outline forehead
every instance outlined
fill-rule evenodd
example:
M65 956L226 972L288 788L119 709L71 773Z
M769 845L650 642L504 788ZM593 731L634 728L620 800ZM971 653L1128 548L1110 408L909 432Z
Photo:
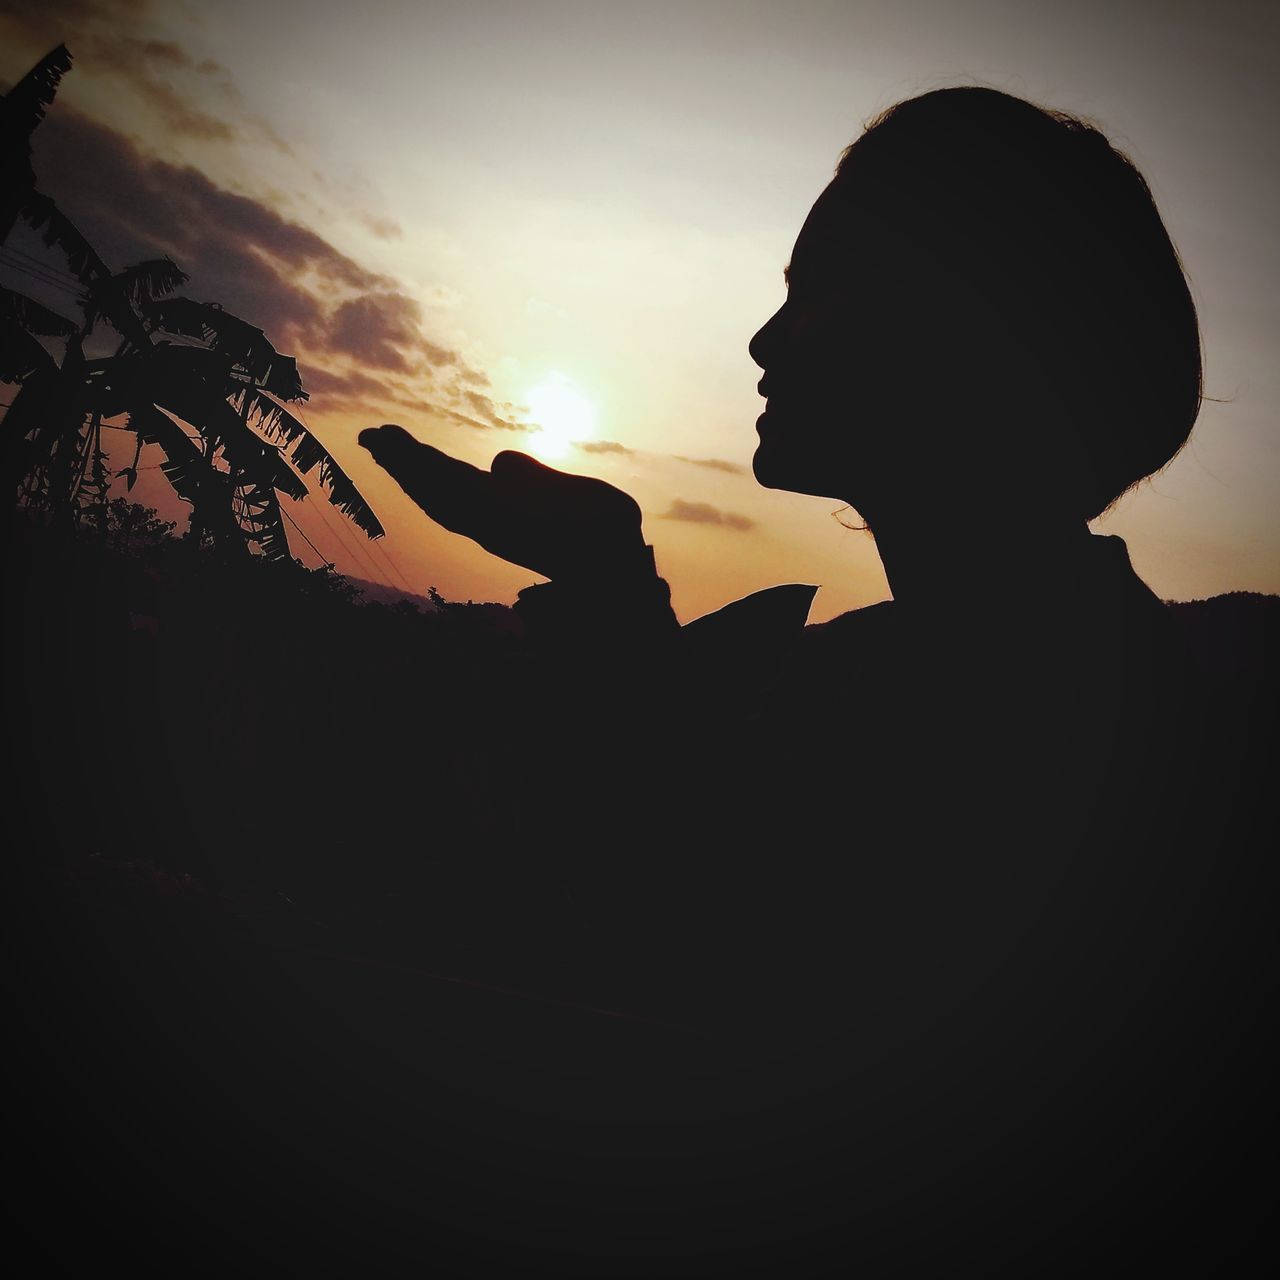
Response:
M845 177L830 183L819 196L810 210L797 237L786 273L790 285L812 286L851 266L868 227L858 227L868 219L860 214L858 193Z

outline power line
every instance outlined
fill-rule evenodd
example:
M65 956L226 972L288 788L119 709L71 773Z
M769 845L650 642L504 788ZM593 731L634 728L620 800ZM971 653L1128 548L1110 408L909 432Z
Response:
M413 589L390 555L380 539L369 538L362 542L357 534L351 534L359 546L367 551L370 560L374 562L375 572L380 571L386 573L388 577L398 579L402 587L412 595ZM379 570L378 564L379 558L383 562ZM338 516L339 522L341 523L342 517Z
M72 274L51 266L45 262L8 245L3 245L4 255L13 265L31 269L67 288L83 287L80 281Z
M0 247L0 262L14 270L22 272L48 286L78 298L83 296L83 288L70 286L44 269L27 265L10 257L8 248Z
M390 553L389 549L385 544L385 533L383 538L369 538L367 544L370 550L370 554L376 557L380 557L390 571L392 576L398 579L403 588L411 594L414 594L414 590Z
M373 545L380 550L394 574L399 580L404 589L411 594L417 594L406 576L400 569L398 564L392 557L388 548L381 545L381 540L376 540Z
M334 533L339 543L358 565L363 554L365 567L372 571L376 579L380 572L378 567L367 553L363 553L358 546L353 547L347 539L345 532L342 527L342 517L339 516L336 528L332 525L325 509L329 504L326 500L314 503L327 530Z
M280 509L282 514L291 524L321 561L322 565L333 563L315 545L298 523L282 505Z
M19 264L11 262L0 257L0 264L9 269L19 271L31 277L48 288L64 293L78 302L83 297L82 293L74 290Z
M72 272L50 265L42 259L38 258L15 245L6 244L4 248L10 254L15 255L40 268L47 271L51 274L61 276L83 287L83 282Z
M363 553L367 564L376 579L388 577L398 578L403 588L411 594L415 594L413 588L385 549L379 546L377 539L368 539L369 550ZM337 531L339 542L354 558L359 559L359 555L352 549L343 536L345 516L337 515L338 527ZM315 436L302 411L300 406L295 406L293 411L308 433ZM375 552L380 553L386 563L386 568L380 566L374 556ZM321 516L328 529L329 522L321 505ZM325 499L317 499L318 504L330 505ZM364 546L357 537L356 543L359 548ZM386 574L388 567L391 572Z

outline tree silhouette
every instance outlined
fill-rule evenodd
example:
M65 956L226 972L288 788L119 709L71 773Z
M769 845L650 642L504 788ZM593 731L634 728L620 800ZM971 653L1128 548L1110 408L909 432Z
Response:
M89 242L49 197L37 189L30 161L30 139L71 60L65 46L58 46L0 100L0 171L7 177L5 203L0 206L0 241L19 217L65 257L70 271L84 288L79 324L22 294L0 288L0 379L20 387L4 419L0 469L20 501L60 522L79 521L88 513L101 523L110 483L101 436L104 420L116 419L137 437L133 462L119 472L132 490L143 445L156 444L165 456L161 468L178 496L192 506L189 536L231 555L255 551L274 560L291 555L279 495L298 500L309 494L305 476L314 471L330 500L372 539L384 532L373 510L328 450L285 405L307 399L295 358L279 353L261 329L211 303L170 295L189 278L170 258L143 261L113 274ZM103 324L121 339L113 356L86 359L85 341ZM65 339L61 361L51 356L41 339Z

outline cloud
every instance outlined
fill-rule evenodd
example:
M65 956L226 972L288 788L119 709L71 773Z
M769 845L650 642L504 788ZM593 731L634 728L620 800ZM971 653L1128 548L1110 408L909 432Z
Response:
M482 430L493 428L514 431L529 431L533 429L527 425L502 418L496 415L483 421L445 405L427 403L413 406L433 412L459 424Z
M238 127L201 106L196 99L210 88L225 102L242 108L242 100L226 67L210 58L198 60L174 40L128 34L149 16L150 0L64 0L59 4L35 4L0 0L0 22L13 41L47 49L61 42L68 43L78 70L107 75L128 85L172 134L204 141L230 142L239 135ZM246 123L284 146L267 126L241 109L237 114ZM180 87L168 77L175 73L183 75Z
M343 302L329 315L326 336L328 348L354 357L369 366L404 373L412 373L413 367L403 348L413 348L421 342L418 326L421 320L421 309L415 301L392 289L377 293L366 293Z
M746 469L742 465L726 460L711 458L702 459L673 455L676 460L700 467L737 475L745 474Z
M339 402L351 403L376 401L388 398L391 389L386 382L356 370L338 373L317 365L308 363L299 367L304 384L312 398L322 398L328 408Z
M0 0L0 18L29 38L52 39L55 43L73 36L87 25L99 21L111 22L136 21L150 8L151 0L61 0L55 5L36 5L27 0Z
M420 348L432 369L455 365L458 369L458 376L462 379L487 386L488 380L486 375L461 364L458 353L423 338L420 343Z
M336 364L324 392L347 397L375 390L353 372L341 372L349 364L423 386L413 403L422 408L431 376L446 370L455 382L432 393L444 409L464 414L467 425L517 429L501 406L469 389L488 385L488 378L449 347L421 333L422 308L389 277L366 268L318 234L257 199L221 188L196 169L146 156L126 137L58 103L34 136L34 161L41 185L113 266L168 253L190 276L187 295L215 302L259 327L283 350L301 349L312 380L323 363ZM384 395L392 387L379 380Z
M586 453L633 455L634 450L617 442L611 441L584 441L575 443L575 447Z
M366 226L378 237L384 239L395 239L402 238L404 234L402 226L395 220L385 216L368 213L360 215Z
M226 94L238 99L238 92L232 83L229 68L213 59L197 60L176 41L141 38L114 30L97 30L77 39L72 50L74 56L78 54L81 61L94 61L96 70L107 69L134 79L163 70L186 72L217 81L220 89Z
M120 132L77 111L62 98L33 135L33 160L41 189L51 195L110 265L117 266L168 254L191 276L184 295L218 304L264 330L279 349L299 354L308 391L322 398L324 408L391 401L479 430L528 431L513 407L484 393L490 378L448 345L423 332L424 314L420 303L388 276L362 265L321 235L265 201L221 187L192 165L172 163L148 154ZM224 68L212 61L198 63L176 42L122 35L102 38L99 48L120 59L218 79L234 92ZM82 12L101 15L108 7L85 0ZM189 132L204 128L198 121L186 121ZM13 7L0 0L0 19Z
M160 117L172 133L204 141L233 141L239 132L225 120L195 107L181 92L168 82L144 76L134 75L130 79L134 87Z
M327 326L327 303L298 281L307 275L328 292L394 290L394 282L359 265L320 236L253 198L220 188L197 169L147 157L126 137L58 103L34 135L34 162L41 189L48 192L113 265L169 252L191 276L190 294L213 299L270 331L288 330L288 337L322 333Z
M460 403L458 399L458 387L446 387L444 397L429 395L415 395L398 392L388 397L395 402L418 413L432 414L447 421L476 430L498 430L520 432L527 432L535 429L528 424L514 420L504 412L509 406L496 404L487 397L464 394ZM472 412L458 406L463 402Z
M747 531L753 528L755 522L740 514L723 511L707 503L686 501L682 499L675 499L671 507L661 518L676 520L693 523L717 525L739 531Z
M461 399L484 424L500 429L509 430L530 430L529 425L516 422L500 409L510 412L510 405L499 405L486 395L474 390L462 390ZM464 416L458 420L470 421Z

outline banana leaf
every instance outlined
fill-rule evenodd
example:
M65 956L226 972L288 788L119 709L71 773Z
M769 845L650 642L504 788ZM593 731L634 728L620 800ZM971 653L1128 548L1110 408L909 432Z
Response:
M97 313L102 314L109 320L118 309L126 306L140 308L187 282L189 278L169 257L158 259L144 260L110 276L104 280L95 280L89 287L90 303Z
M6 149L27 140L45 116L45 110L53 102L62 77L71 68L72 58L65 44L60 44L44 57L0 98L0 128Z
M78 325L24 294L0 286L0 320L9 320L19 325L29 334L52 337L66 337L76 332Z
M141 308L151 329L199 339L215 350L228 356L248 373L253 382L283 400L306 400L295 358L281 355L266 337L264 331L213 303L203 303L181 296L148 303Z
M161 469L178 496L196 506L205 495L204 477L211 465L197 445L179 425L154 405L140 404L131 409L127 419L129 428L137 432L140 442L158 444L166 456L161 464Z
M12 319L0 317L0 382L22 384L38 373L57 370L56 362L40 343L22 326Z
M246 385L239 388L229 402L241 414L247 413L249 422L270 437L292 446L288 459L301 475L305 476L314 468L319 467L318 476L322 487L328 491L330 502L341 510L372 540L383 536L385 531L369 504L327 449L297 417L260 390Z

